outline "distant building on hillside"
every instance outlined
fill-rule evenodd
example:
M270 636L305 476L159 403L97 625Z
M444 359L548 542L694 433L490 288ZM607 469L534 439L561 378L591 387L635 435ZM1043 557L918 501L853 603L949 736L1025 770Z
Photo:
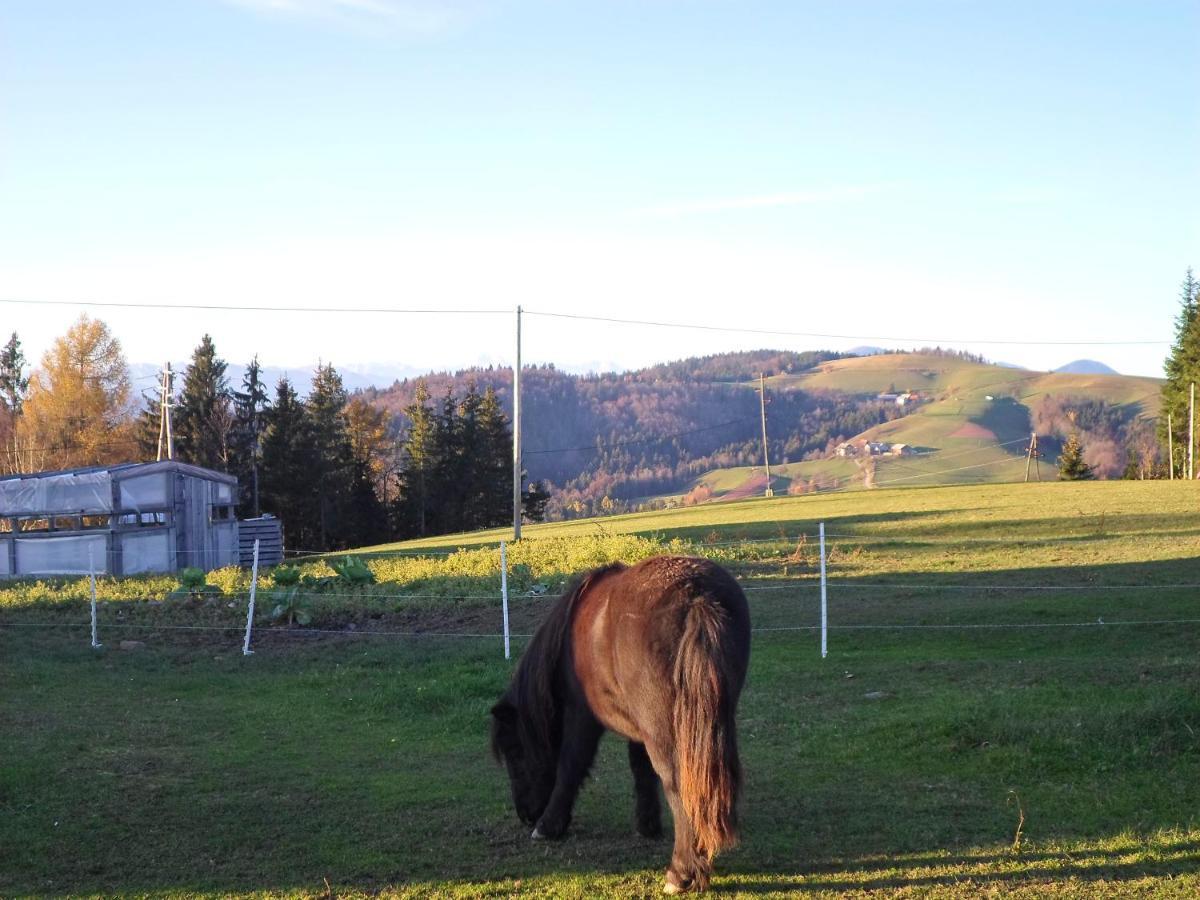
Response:
M905 443L896 443L891 445L891 454L898 456L907 456L915 454L915 450L912 446Z
M887 443L879 442L868 442L865 446L867 455L873 456L886 455L891 452L892 445Z
M234 476L175 461L159 461L0 477L0 576L87 574L129 575L147 572L172 572L189 566L207 570L239 563L238 524L235 513L238 481Z
M842 458L858 456L859 451L858 446L851 442L844 442L837 445L835 449L835 455Z

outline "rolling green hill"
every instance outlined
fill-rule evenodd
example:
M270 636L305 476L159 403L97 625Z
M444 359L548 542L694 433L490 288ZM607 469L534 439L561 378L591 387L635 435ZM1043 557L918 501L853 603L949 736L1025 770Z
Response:
M1114 404L1139 404L1144 415L1157 415L1161 380L1134 376L1041 372L973 362L952 357L919 353L901 353L842 359L826 362L797 375L781 375L768 379L768 387L778 390L815 389L835 390L850 393L875 393L887 391L916 391L947 399L980 400L987 394L1025 400L1048 394L1078 394L1098 398Z
M908 414L862 432L852 440L910 445L914 456L877 456L872 461L836 458L772 465L772 488L776 493L888 486L1008 482L1025 478L1027 445L1035 426L1034 407L1045 397L1084 399L1117 407L1132 421L1150 421L1159 414L1160 380L1133 376L1033 372L932 354L910 353L832 360L803 373L779 375L768 379L768 391L830 391L862 395L914 391L924 398ZM714 469L695 480L692 489L703 488L715 499L734 499L761 494L765 484L761 465ZM1043 432L1039 441L1043 456L1039 466L1030 469L1030 478L1054 479L1058 441Z

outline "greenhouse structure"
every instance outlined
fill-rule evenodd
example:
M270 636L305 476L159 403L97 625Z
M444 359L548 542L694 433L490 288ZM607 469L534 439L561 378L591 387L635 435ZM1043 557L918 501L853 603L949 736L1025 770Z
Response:
M238 523L235 512L239 484L234 476L175 461L159 461L0 477L0 577L82 574L130 575L147 572L172 572L189 566L207 570L239 563Z

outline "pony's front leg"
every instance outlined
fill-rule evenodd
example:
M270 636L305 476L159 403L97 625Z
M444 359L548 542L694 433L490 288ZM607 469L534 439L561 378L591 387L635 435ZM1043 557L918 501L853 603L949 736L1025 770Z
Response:
M556 772L556 781L546 808L531 835L534 840L559 838L564 834L570 822L572 809L579 790L591 767L604 729L588 709L573 705L564 712L563 735Z

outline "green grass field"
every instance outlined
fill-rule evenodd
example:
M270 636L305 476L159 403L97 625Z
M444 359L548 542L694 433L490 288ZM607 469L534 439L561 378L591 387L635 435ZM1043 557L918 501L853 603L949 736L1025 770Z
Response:
M746 782L743 845L718 859L715 892L729 896L1195 897L1200 888L1200 490L1189 482L1111 482L886 490L757 501L529 528L518 550L526 576L513 603L517 630L527 631L549 601L523 589L604 554L622 556L675 546L719 558L743 580L757 629L739 723ZM512 672L496 636L500 618L490 566L496 533L427 540L426 552L478 548L405 569L412 546L372 548L372 565L394 577L356 595L328 598L313 631L258 625L253 657L240 652L244 602L236 592L211 604L152 605L131 589L100 607L101 650L89 648L86 604L13 588L0 599L0 896L656 896L670 846L633 835L631 783L620 742L609 735L564 842L533 845L511 811L505 778L486 753L487 711ZM815 528L823 520L830 538L830 653L819 657ZM456 637L401 636L424 626ZM125 637L145 642L137 651L118 649Z

